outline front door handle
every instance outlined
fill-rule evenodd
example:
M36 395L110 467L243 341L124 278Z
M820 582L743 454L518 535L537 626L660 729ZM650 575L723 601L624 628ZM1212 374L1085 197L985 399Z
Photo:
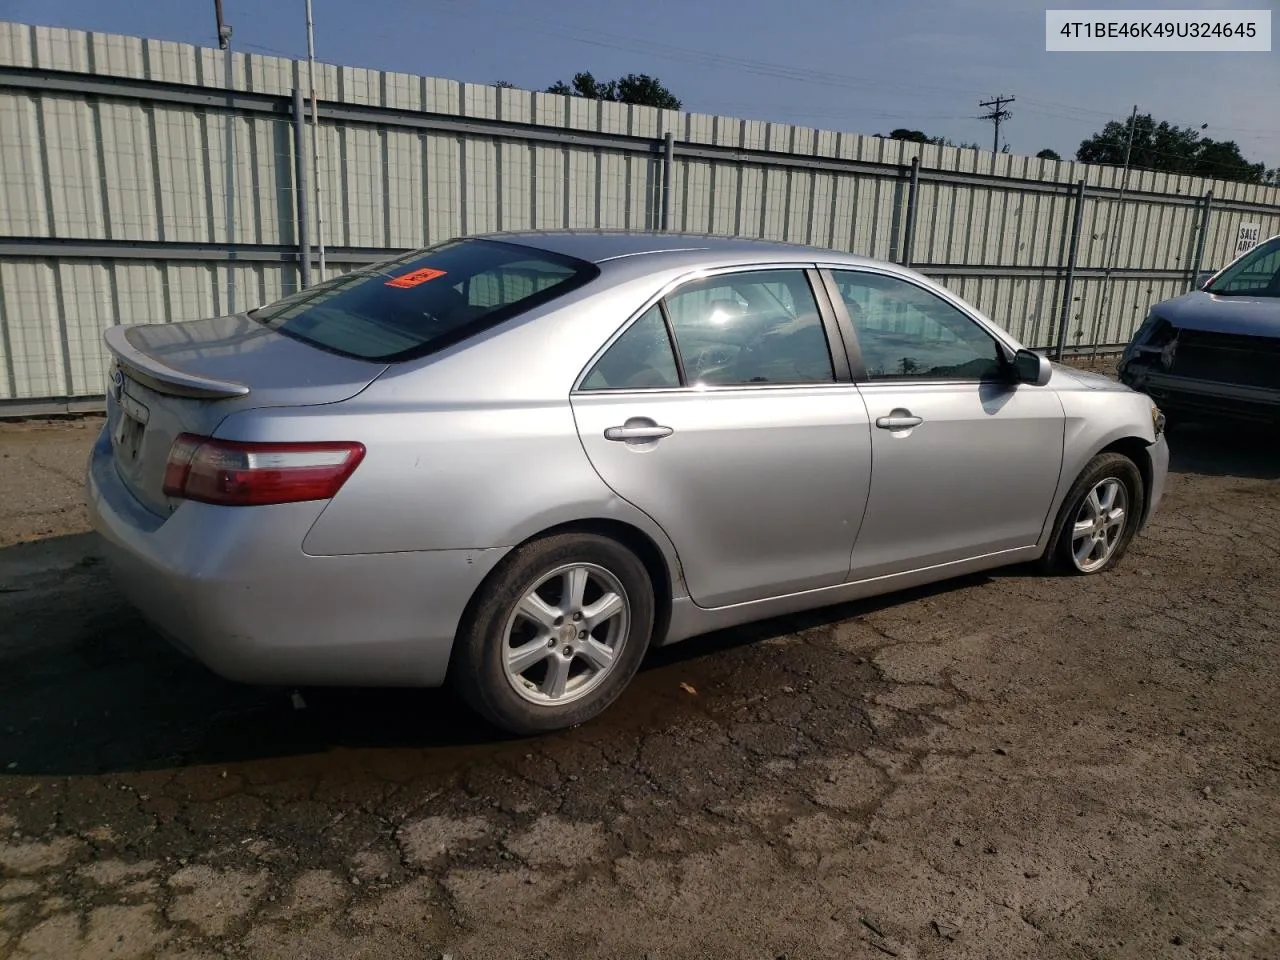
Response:
M923 418L904 412L895 411L892 415L878 418L875 423L878 428L890 430L900 430L913 428L923 422Z
M605 429L604 435L607 440L614 441L654 440L670 436L674 431L672 427L653 424L649 425L640 424L636 425L613 426Z

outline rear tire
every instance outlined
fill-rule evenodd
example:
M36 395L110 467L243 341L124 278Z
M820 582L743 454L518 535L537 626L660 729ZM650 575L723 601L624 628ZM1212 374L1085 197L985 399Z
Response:
M1097 455L1086 466L1069 491L1057 518L1053 536L1040 563L1043 572L1073 575L1095 575L1115 568L1126 552L1136 532L1145 508L1145 491L1141 475L1135 463L1123 454L1111 452Z
M555 731L584 723L604 711L626 688L646 654L654 624L653 584L642 562L628 549L606 536L573 533L551 536L522 546L508 556L478 592L461 627L450 672L450 682L468 704L497 727L521 736Z

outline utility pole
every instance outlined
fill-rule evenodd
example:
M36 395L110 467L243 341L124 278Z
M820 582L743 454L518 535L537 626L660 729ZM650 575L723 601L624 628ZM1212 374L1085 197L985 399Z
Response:
M314 36L311 0L306 0L305 4L308 57L308 84L310 89L312 165L315 203L315 219L317 239L319 280L323 282L325 278L326 262L324 235L324 219L322 205L321 170L320 166L318 112L315 83L315 67Z
M219 44L225 55L226 86L228 91L228 103L225 164L226 168L226 219L227 239L230 255L227 271L228 281L226 314L236 313L235 254L235 167L237 160L235 145L235 133L236 115L231 102L234 89L234 59L230 44L233 29L224 21L222 0L214 0L215 14Z
M1119 245L1120 234L1123 226L1123 203L1129 179L1131 156L1136 124L1138 105L1134 104L1129 123L1121 185L1117 199L1109 209L1107 224L1107 245L1103 292L1091 336L1091 357L1096 357L1102 324L1109 304L1112 285L1112 273ZM1112 228L1114 211L1119 213L1119 221L1116 225L1114 233Z
M990 100L979 102L980 107L989 108L991 112L978 118L993 121L994 125L993 152L1000 153L1000 142L999 133L1001 121L1011 119L1012 114L1003 108L1005 104L1016 102L1013 96L1008 97L998 96Z

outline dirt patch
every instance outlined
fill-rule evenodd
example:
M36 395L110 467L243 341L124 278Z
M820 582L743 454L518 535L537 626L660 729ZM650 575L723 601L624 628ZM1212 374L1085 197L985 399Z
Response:
M455 818L436 816L407 824L398 832L397 837L405 861L411 865L424 866L450 852L455 852L469 843L483 837L490 829L489 821L479 817Z
M168 879L168 884L176 894L168 911L168 917L174 922L192 924L206 935L218 935L223 933L241 917L245 917L269 881L265 871L250 872L235 870L220 871L203 864L184 867Z
M42 872L61 865L76 852L81 845L77 840L67 837L59 837L48 842L21 842L0 844L0 868L9 874L26 874Z
M1083 354L1064 357L1062 362L1068 366L1089 372L1102 374L1113 377L1117 377L1117 365L1121 355L1117 352L1101 352L1095 355Z
M83 480L89 450L103 423L101 416L58 420L0 421L0 489L6 494L0 500L0 547L87 531L89 526L84 504Z

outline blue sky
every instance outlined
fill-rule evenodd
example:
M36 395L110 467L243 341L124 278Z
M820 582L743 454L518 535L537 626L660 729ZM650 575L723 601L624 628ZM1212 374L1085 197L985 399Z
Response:
M845 0L645 0L629 4L568 0L540 4L508 0L313 0L318 59L485 83L503 80L536 90L583 69L603 78L636 71L655 74L683 100L687 109L868 133L904 126L988 146L992 125L977 119L978 101L999 93L1018 97L1001 135L1018 154L1050 146L1065 157L1109 119L1125 119L1132 106L1182 125L1210 124L1205 135L1237 141L1248 158L1280 166L1280 53L1219 54L1051 54L1044 51L1044 6L998 0L909 0L860 6ZM216 45L212 0L0 0L0 18ZM223 0L236 50L305 57L304 0ZM1275 8L1276 0L1199 1L1195 8ZM1053 8L1099 8L1105 2L1056 2Z

